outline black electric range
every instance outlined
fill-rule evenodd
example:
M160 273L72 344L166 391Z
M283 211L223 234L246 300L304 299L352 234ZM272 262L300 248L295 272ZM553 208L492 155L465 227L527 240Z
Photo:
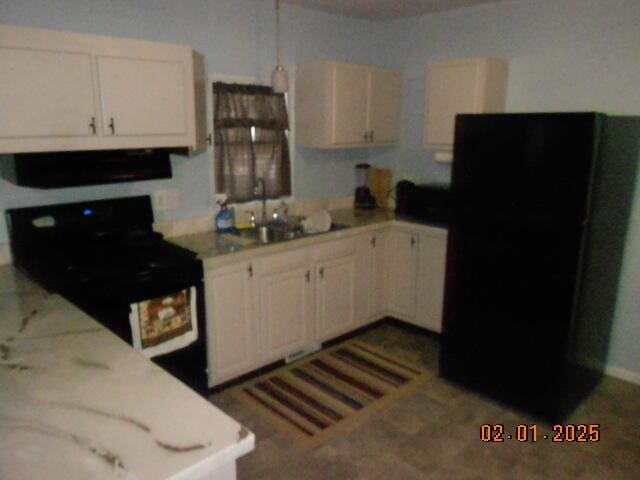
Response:
M153 212L149 195L104 200L10 209L6 213L14 264L49 291L61 294L126 341L132 343L131 311L137 303L194 288L198 339L174 352L154 356L152 360L199 392L206 390L206 339L202 263L193 252L167 242L160 233L153 231Z

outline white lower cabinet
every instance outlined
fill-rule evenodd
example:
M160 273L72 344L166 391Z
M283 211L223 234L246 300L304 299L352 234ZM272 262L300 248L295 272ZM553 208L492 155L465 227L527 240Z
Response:
M446 233L440 230L407 226L387 227L361 234L280 253L263 255L205 271L209 375L209 385L214 386L327 340L334 338L387 315L436 331L441 330L446 242Z
M391 261L389 295L389 313L396 318L440 333L442 326L442 317L445 271L447 234L441 230L420 228L404 228L391 230L389 248Z
M388 309L391 315L402 320L414 323L416 315L418 255L418 248L419 234L415 231L396 229L392 229L389 236L390 277Z
M205 293L207 320L207 339L209 382L210 386L238 376L254 368L257 362L257 323L253 306L253 262L241 262L233 265L205 271Z
M387 230L381 229L359 235L356 240L356 324L361 326L381 318L386 314L388 296L387 292L388 278L388 239L389 235Z
M355 239L351 238L343 240L333 241L316 248L314 254L316 276L316 312L317 340L324 341L352 330L356 327L355 314L356 257L355 252Z
M314 282L308 249L300 249L289 252L261 257L256 263L256 282L257 286L255 300L257 308L256 315L258 322L260 358L263 364L278 360L288 355L304 349L313 342L314 298Z
M418 274L417 287L420 293L417 299L417 314L415 318L416 324L437 332L442 332L442 316L445 279L446 250L447 240L446 236L439 235L435 236L421 233L419 237Z

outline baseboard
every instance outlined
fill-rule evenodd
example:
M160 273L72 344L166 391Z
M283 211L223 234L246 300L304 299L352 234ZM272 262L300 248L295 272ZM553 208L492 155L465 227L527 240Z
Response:
M609 376L617 378L635 384L640 385L640 373L619 367L613 366L607 366L605 369L605 374Z
M0 244L0 266L3 265L8 265L12 263L12 260L10 248L9 244Z

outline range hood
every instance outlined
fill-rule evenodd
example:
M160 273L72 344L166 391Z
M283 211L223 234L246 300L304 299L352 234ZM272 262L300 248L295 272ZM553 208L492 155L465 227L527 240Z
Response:
M139 181L154 179L164 179L172 177L170 158L171 149L138 149L134 150L111 150L68 152L24 153L0 156L0 176L17 185L44 189Z

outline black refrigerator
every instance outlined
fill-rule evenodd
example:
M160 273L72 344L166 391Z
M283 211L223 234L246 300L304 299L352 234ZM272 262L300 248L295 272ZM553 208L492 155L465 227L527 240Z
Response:
M451 218L448 241L443 326L440 356L440 374L445 378L551 423L563 421L600 380L605 366L640 152L640 117L610 117L596 113L527 113L519 114L466 114L457 116L451 186Z

